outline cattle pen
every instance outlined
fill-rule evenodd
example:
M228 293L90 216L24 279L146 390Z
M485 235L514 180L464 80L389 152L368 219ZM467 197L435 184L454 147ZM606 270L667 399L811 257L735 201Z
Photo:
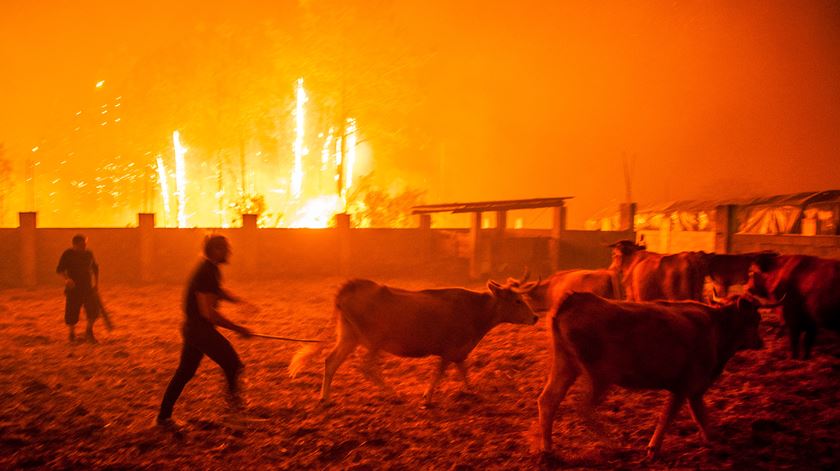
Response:
M233 429L224 419L222 378L213 362L205 362L175 412L187 425L181 437L154 430L152 423L160 398L178 354L181 287L155 283L139 286L120 284L102 287L117 328L111 334L101 333L99 345L67 346L63 330L55 328L62 302L52 287L0 291L0 390L5 406L0 414L0 468L144 468L166 463L166 467L221 468L231 465L253 468L340 469L533 469L541 464L532 441L537 415L537 400L549 367L545 326L502 325L482 339L469 360L474 391L464 392L454 370L442 381L434 408L423 408L422 395L436 360L383 357L383 375L399 396L383 396L356 368L362 358L351 358L335 381L335 406L322 407L317 403L322 371L317 365L290 380L285 369L298 345L270 340L234 340L245 365L244 390L252 412L265 420L244 429ZM837 342L819 346L812 362L789 360L785 340L775 338L779 319L772 315L762 327L766 349L738 354L707 396L715 437L713 447L703 447L686 410L677 417L658 462L645 462L644 446L653 430L665 393L612 390L597 411L604 427L601 435L576 413L576 404L586 396L585 387L575 386L559 412L554 435L558 463L543 465L574 468L831 469L839 465L836 432L840 414L840 353ZM333 341L331 323L333 296L345 278L321 276L258 282L231 282L231 289L260 306L261 313L247 317L231 312L257 331ZM441 286L439 278L382 278L391 285L414 289Z

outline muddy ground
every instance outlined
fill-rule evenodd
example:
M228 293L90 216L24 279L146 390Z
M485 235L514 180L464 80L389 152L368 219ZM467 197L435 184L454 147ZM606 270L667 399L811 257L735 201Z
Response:
M537 418L536 400L545 381L548 348L543 323L532 326L503 325L490 332L470 356L474 392L463 392L454 370L449 371L432 408L422 408L421 395L434 367L434 359L382 358L384 374L400 395L397 399L380 394L358 371L361 350L339 370L334 383L334 405L319 407L320 361L295 380L288 379L285 368L300 344L230 336L246 365L244 381L250 414L267 420L235 428L226 417L222 371L206 358L176 407L175 417L187 423L181 434L152 427L162 393L179 359L182 286L104 286L103 295L118 328L109 334L97 323L98 345L68 344L63 318L63 300L60 287L0 291L0 468L215 468L492 469L567 468L840 469L840 343L835 336L823 335L811 362L788 360L785 338L777 338L778 318L771 313L763 324L766 350L738 353L706 397L717 437L712 447L702 446L687 410L683 410L665 440L660 459L645 462L645 450L666 393L613 390L597 410L607 433L599 436L578 416L574 404L585 391L577 384L560 409L555 429L556 459L545 461L534 452L532 434ZM321 279L233 284L229 288L260 305L261 312L250 315L228 308L229 315L262 333L334 339L330 325L332 297L343 279ZM440 286L433 281L384 280L408 288Z

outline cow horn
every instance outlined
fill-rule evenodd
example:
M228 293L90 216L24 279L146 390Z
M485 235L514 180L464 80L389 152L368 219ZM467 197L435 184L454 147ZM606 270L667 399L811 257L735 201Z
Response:
M541 275L536 282L532 282L524 284L520 287L516 286L511 286L511 291L518 294L526 294L533 290L541 284Z
M530 271L528 267L526 265L525 270L521 278L520 277L520 281L523 285L529 279L530 275Z
M713 287L712 290L713 293L710 299L711 303L714 304L720 305L725 303L725 302L724 298L722 298L718 297L717 293L716 288Z
M774 308L779 306L783 304L787 295L787 293L785 293L778 301L771 303L762 303L758 306L761 308L769 309L770 308Z

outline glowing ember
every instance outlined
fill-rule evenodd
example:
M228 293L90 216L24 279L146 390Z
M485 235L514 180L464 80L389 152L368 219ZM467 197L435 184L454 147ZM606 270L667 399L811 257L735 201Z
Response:
M187 150L181 145L179 131L173 131L173 144L175 152L175 159L176 195L178 202L178 213L177 215L178 227L186 227L187 223L186 204L186 174L184 156Z
M293 221L288 226L292 228L324 228L328 227L334 214L342 210L342 206L338 196L334 195L328 196L321 196L310 199L298 210Z
M307 96L303 86L303 79L299 78L297 82L296 95L295 121L294 164L291 181L291 193L294 198L300 198L302 189L303 175L302 157L308 152L304 145L305 127L305 104L307 100Z

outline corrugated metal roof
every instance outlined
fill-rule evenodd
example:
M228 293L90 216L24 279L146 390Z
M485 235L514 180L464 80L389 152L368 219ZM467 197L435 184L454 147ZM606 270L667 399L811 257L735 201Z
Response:
M494 211L500 211L524 209L533 209L564 206L566 200L573 198L573 196L563 197L540 198L513 200L505 200L461 203L447 203L441 204L421 205L412 207L412 214L427 214L443 212L460 213Z
M709 211L720 205L737 205L743 207L766 206L796 206L807 207L811 205L831 203L840 203L840 190L827 190L816 192L805 192L779 195L761 196L749 198L710 200L691 200L673 201L642 206L636 212L640 214L659 213L669 213L679 211L695 212L700 211Z

